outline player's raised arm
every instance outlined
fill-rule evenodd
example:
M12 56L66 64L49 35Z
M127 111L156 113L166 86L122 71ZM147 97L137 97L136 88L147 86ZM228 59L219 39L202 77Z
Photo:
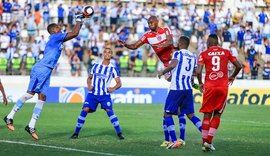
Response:
M132 44L128 44L124 41L120 40L118 40L119 43L125 47L129 49L135 50L136 49L143 45L144 43L140 40Z
M72 30L71 32L67 33L67 35L64 40L64 42L68 40L72 39L78 36L79 33L83 22L83 19L84 17L82 13L76 13L75 16L76 20L76 24Z

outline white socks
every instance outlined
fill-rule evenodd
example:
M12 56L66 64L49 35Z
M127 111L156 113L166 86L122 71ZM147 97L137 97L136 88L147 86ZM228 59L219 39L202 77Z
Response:
M30 122L29 125L30 128L34 128L37 120L39 117L42 111L43 105L45 102L46 101L38 100L34 108L32 117Z

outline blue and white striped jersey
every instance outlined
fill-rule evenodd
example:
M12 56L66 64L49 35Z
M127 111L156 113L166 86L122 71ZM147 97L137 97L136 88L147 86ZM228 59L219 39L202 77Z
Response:
M93 75L91 85L93 86L93 90L91 91L89 91L89 93L93 93L95 95L108 95L111 93L108 93L107 88L108 88L110 83L113 78L115 78L119 77L119 73L115 67L110 63L109 65L103 65L101 61L100 63L98 63L94 64L91 70L90 74L92 74Z
M193 72L194 69L197 68L196 59L196 55L188 50L184 49L179 50L181 51L175 51L172 57L172 59L176 59L178 60L178 64L177 65L171 72L172 76L170 88L172 90L188 90L192 89L192 85L191 83Z

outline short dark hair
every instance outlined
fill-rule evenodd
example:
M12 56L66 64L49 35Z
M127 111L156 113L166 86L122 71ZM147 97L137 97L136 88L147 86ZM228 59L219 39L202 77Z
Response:
M111 48L106 47L106 48L103 49L105 50L103 51L108 50L112 53L113 53Z
M207 41L210 46L214 46L218 45L218 36L215 34L211 34L208 36L208 40Z
M154 15L150 16L148 20L152 19L157 20L158 20L157 16L152 16Z
M184 44L185 45L187 46L184 48L188 48L190 43L190 41L189 37L185 36L181 36L178 41L180 44L180 42Z
M49 24L47 27L47 31L50 33L48 34L52 34L52 29L56 26L58 25L55 23L51 23L53 24Z

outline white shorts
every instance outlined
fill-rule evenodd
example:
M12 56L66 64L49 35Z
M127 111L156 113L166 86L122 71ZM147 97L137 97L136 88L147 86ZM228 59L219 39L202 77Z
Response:
M263 48L262 44L254 44L254 48L256 52L261 53L262 53L263 50L261 49Z

